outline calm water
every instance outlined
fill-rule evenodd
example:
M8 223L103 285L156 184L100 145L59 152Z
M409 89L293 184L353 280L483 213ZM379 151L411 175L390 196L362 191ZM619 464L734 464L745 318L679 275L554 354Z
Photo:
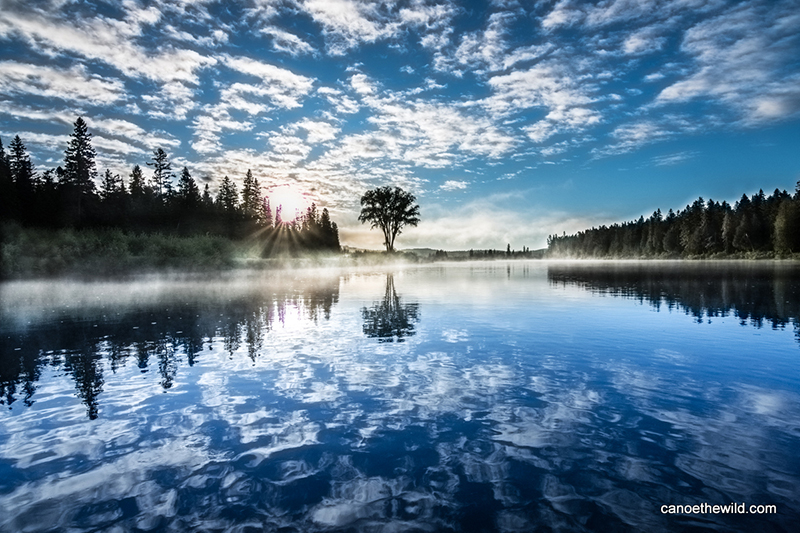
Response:
M368 531L797 531L800 512L800 270L768 263L735 265L578 264L519 261L438 265L390 270L238 275L226 280L146 280L135 283L17 283L0 286L0 531ZM777 505L777 515L661 514L662 504L724 504Z

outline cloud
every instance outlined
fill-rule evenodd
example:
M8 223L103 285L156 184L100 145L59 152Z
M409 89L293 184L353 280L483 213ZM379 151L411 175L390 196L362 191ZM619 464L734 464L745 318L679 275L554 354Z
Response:
M253 129L252 122L232 120L227 112L223 111L216 116L206 115L201 115L195 118L192 125L195 135L195 139L192 143L192 147L198 154L207 154L222 151L222 146L220 139L221 133L226 130L233 131L248 131Z
M796 30L800 23L800 16L795 3L785 1L762 4L751 2L739 5L717 16L699 23L686 31L681 48L694 59L694 69L688 76L664 88L654 102L661 105L682 103L695 99L707 99L722 103L751 123L793 116L800 111L800 86L795 64L800 36Z
M307 134L307 142L311 144L315 144L336 139L341 129L326 122L305 119L293 125L289 130L294 132L298 129L306 130Z
M195 91L191 88L180 82L170 82L162 85L155 94L145 94L141 96L142 101L148 106L147 114L154 119L171 120L185 120L189 112L197 107L197 103L195 97Z
M267 96L277 106L285 108L296 108L302 105L300 100L310 93L315 79L294 73L290 70L250 58L226 55L221 58L221 62L227 67L242 73L262 79L262 84L258 90L261 96Z
M358 112L360 106L357 101L354 100L339 90L329 87L320 87L316 92L323 97L334 107L334 112L341 114L352 114Z
M19 10L17 4L0 10L0 34L7 37L16 36L25 40L34 49L48 55L60 55L67 51L77 54L85 58L102 61L128 76L143 77L160 82L173 82L180 81L192 84L198 83L197 70L214 64L216 60L193 51L166 47L150 54L133 42L141 35L142 19L120 20L98 16L65 23L56 17L57 13L49 13L36 9Z
M506 36L508 32L508 24L515 18L515 14L508 12L501 12L490 15L486 29L480 32L469 33L462 37L461 41L454 54L454 61L460 65L469 67L473 69L480 69L484 68L490 71L496 71L503 68L507 49Z
M657 166L670 166L682 163L697 156L699 152L693 151L684 151L680 152L653 157L652 160L653 164Z
M611 136L616 141L605 147L593 150L594 156L601 156L616 155L629 152L647 144L667 139L673 136L675 132L665 128L664 126L653 121L642 121L634 123L622 125L617 127L612 131Z
M317 53L316 49L311 45L294 34L286 31L276 26L267 26L258 30L272 39L273 47L276 51L282 52L294 56L309 54L313 55Z
M447 31L447 25L456 11L449 2L432 4L423 0L415 0L400 8L394 0L306 0L298 2L298 8L304 11L319 25L326 40L327 50L330 55L340 56L364 43L369 43L398 37L407 28L415 28L423 33L423 40L429 35Z
M455 180L447 180L441 185L440 185L439 189L445 191L463 190L468 187L469 183L465 181Z
M362 43L367 43L393 36L400 30L400 23L382 12L392 8L392 3L387 1L378 1L372 2L353 0L308 0L302 3L302 7L323 29L323 33L326 38L328 51L332 55L342 55L350 49Z
M106 79L88 74L84 67L78 66L62 70L56 68L16 62L17 61L1 61L0 66L0 93L7 96L20 95L33 95L45 98L102 105L114 104L127 98L124 85L121 81L114 79Z
M547 61L534 66L529 69L492 77L487 82L493 90L493 94L479 103L494 116L503 117L533 108L544 108L549 110L543 119L522 128L531 140L538 143L545 141L554 135L561 133L582 131L601 122L601 116L598 111L587 106L595 101L589 94L591 87L587 87L577 76L566 71L555 63Z
M648 27L628 35L623 44L622 48L625 54L634 55L640 55L655 52L661 50L666 42L666 38L657 34L658 28Z

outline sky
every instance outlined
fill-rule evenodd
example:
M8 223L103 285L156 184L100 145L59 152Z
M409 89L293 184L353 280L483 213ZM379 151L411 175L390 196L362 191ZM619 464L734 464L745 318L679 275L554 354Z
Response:
M416 195L423 221L398 237L398 248L428 247L443 249L545 247L547 235L648 216L655 210L681 209L697 197L732 202L742 195L779 188L793 193L800 171L800 0L567 0L468 2L441 0L255 0L235 2L173 0L104 2L0 0L0 138L6 147L15 134L21 136L39 172L60 165L76 117L82 116L92 132L99 174L109 169L126 179L135 163L144 168L156 148L165 149L176 172L186 165L196 180L214 189L225 174L239 184L249 168L270 196L292 191L330 211L344 245L380 249L383 236L357 221L362 193L380 185L400 186Z

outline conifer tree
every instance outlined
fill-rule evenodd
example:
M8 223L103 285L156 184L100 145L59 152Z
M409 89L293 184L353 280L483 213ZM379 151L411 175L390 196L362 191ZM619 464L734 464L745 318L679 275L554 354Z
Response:
M122 178L118 175L115 175L107 168L101 182L100 195L104 201L108 201L124 193L124 186L122 182Z
M260 222L264 221L265 215L263 209L263 204L261 200L260 185L257 179L252 174L249 168L242 184L242 198L241 205L243 213L247 219Z
M239 205L238 194L236 186L227 175L223 179L217 197L217 204L226 214L234 214L238 209Z
M165 151L160 148L156 148L153 153L152 162L147 162L147 166L152 166L154 170L153 175L153 189L159 199L163 200L167 194L171 189L170 181L173 176L171 169L171 164Z
M82 118L78 117L74 125L74 130L70 137L67 148L65 152L64 181L78 191L79 197L94 193L96 189L95 180L97 174L95 164L96 153L91 144L92 134L88 132L88 127Z
M9 164L11 176L13 183L13 193L12 200L19 216L24 219L29 219L33 217L33 213L35 209L35 200L34 196L35 190L35 173L29 156L27 153L26 148L19 136L17 134L10 144Z
M204 190L202 198L202 204L205 209L209 210L213 208L214 202L212 196L210 192L209 184L205 184Z
M135 165L132 170L130 177L129 189L130 193L133 198L140 198L145 196L147 187L146 186L141 168L139 165Z
M263 225L270 229L273 225L273 220L272 211L270 205L269 198L264 196L263 203Z
M182 207L188 209L193 209L199 206L201 202L201 198L199 189L195 181L191 175L187 167L184 167L179 178L177 196Z
M14 217L14 207L16 195L14 190L14 186L8 158L2 144L2 140L0 140L0 219L10 219Z

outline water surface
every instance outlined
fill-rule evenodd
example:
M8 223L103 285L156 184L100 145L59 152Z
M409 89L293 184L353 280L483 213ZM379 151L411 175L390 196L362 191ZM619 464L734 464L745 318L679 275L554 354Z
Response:
M218 280L148 278L137 282L18 282L1 286L0 330L0 531L794 531L800 520L800 327L800 272L794 267L772 263L557 263L519 261L447 264L377 270L241 274ZM777 515L661 514L662 504L729 504L776 504Z

